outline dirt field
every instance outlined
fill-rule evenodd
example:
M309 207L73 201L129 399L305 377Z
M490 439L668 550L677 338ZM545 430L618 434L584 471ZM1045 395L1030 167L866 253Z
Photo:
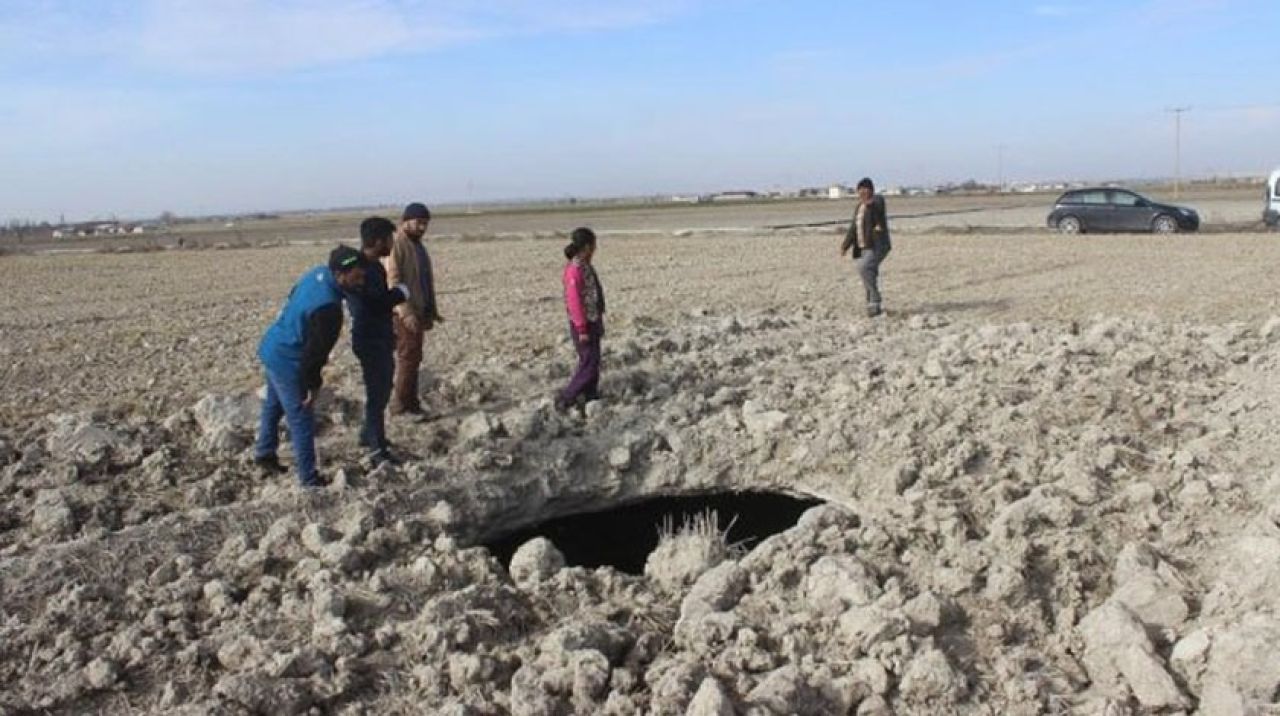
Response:
M745 203L606 205L484 206L473 211L462 206L437 207L431 230L437 241L564 236L573 226L584 224L614 235L655 235L694 230L753 231L847 221L852 210L849 200L765 200ZM360 219L368 215L396 216L399 206L356 212L325 212L286 214L275 218L240 218L186 221L139 236L56 239L36 236L17 244L13 238L0 238L0 248L11 251L70 253L106 250L116 251L206 247L229 248L353 240ZM914 196L890 198L890 216L899 232L983 233L1046 232L1044 220L1058 193ZM1261 231L1261 187L1196 187L1187 188L1178 199L1168 187L1155 187L1145 193L1154 199L1193 207L1201 212L1205 232Z
M391 436L410 458L404 466L370 469L355 446L363 389L345 334L330 362L321 465L339 486L302 496L289 477L260 479L246 463L260 378L255 344L298 274L321 260L341 226L297 230L315 246L0 257L0 496L0 713L425 712L460 714L669 713L1266 713L1280 695L1280 495L1273 430L1280 424L1280 299L1271 268L1280 263L1280 235L1222 232L1188 236L1055 236L1042 230L1043 198L975 208L960 199L890 201L895 247L882 272L888 316L866 320L855 271L836 254L843 227L764 229L843 219L847 204L440 218L431 244L446 323L428 336L426 394L434 421L392 423ZM557 567L554 549L534 544L509 571L469 544L540 520L655 495L752 488L820 496L834 503L745 553L671 549L648 577ZM582 419L553 413L549 398L571 367L558 281L564 232L583 223L603 230L596 265L610 297L603 401ZM1252 221L1255 202L1234 194L1188 201L1217 223Z
M0 265L7 291L2 320L6 384L17 387L0 400L4 424L15 425L52 411L135 405L151 417L162 416L206 393L247 388L256 381L255 343L296 276L323 258L325 244L317 247L42 257L14 256ZM1267 281L1280 256L1280 241L1266 234L1216 234L1165 238L1136 235L1087 236L1068 239L1050 234L947 235L900 232L883 281L894 317L936 312L961 321L1086 321L1101 314L1194 322L1260 321L1280 313L1280 294ZM720 315L766 311L834 320L859 316L861 290L849 260L837 257L841 228L807 232L736 232L689 236L627 234L603 241L599 267L616 299L611 324L625 327L637 318L675 326L690 309L706 309ZM430 341L431 365L460 367L508 356L518 361L552 355L562 335L558 274L562 239L439 241L433 249L440 263L441 299L450 320Z

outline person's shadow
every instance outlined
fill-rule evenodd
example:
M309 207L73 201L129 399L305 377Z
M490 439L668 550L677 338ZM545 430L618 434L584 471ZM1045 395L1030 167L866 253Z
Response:
M1012 304L1007 298L963 301L944 301L927 303L911 306L900 312L900 315L910 316L920 314L956 313L971 312L997 312L1004 311L1010 308Z

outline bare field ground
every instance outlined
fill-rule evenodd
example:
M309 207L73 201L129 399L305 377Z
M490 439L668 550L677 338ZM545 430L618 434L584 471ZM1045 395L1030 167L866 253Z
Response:
M297 275L324 256L315 246L221 251L8 258L2 266L8 291L2 319L6 384L24 387L0 398L5 425L49 412L93 405L97 395L135 401L150 414L161 413L215 388L244 388L256 381L255 342ZM1052 235L901 235L885 270L884 285L893 314L946 313L967 321L1086 320L1101 314L1200 322L1258 321L1280 313L1280 295L1267 278L1280 260L1280 242L1266 236L1223 234L1166 238L1135 235L1091 236L1068 239ZM674 324L691 308L702 307L723 314L771 311L853 320L860 312L860 288L849 260L838 257L839 228L817 234L736 233L689 237L629 236L605 241L599 265L616 300L612 322L624 325L635 318ZM560 339L559 239L437 243L433 250L440 264L442 299L449 321L429 342L433 365L460 366L501 353L549 357Z
M847 221L852 211L850 200L820 199L690 205L608 206L484 207L473 212L451 206L437 210L431 233L439 240L481 240L497 238L527 238L563 235L575 225L587 224L604 233L652 235L695 230L751 231ZM290 214L268 219L249 218L181 223L160 232L140 236L31 240L19 245L7 240L0 248L21 251L84 252L98 250L144 250L176 247L181 239L183 247L238 247L352 240L361 217L381 214L395 219L398 206L359 212L326 212ZM1023 230L1045 232L1044 219L1058 193L890 197L890 213L897 231L956 233ZM1194 187L1175 199L1169 189L1157 189L1147 194L1158 200L1193 206L1200 211L1207 231L1261 231L1261 187L1216 188Z
M861 318L861 289L849 260L836 256L842 228L761 229L845 218L847 204L440 218L432 245L446 323L428 336L426 394L433 421L392 423L391 435L410 459L401 467L370 467L354 444L363 392L345 335L328 370L321 461L338 486L303 496L288 477L262 479L246 464L259 378L255 344L298 273L320 261L339 226L297 229L317 246L1 257L0 381L0 713L753 713L1238 713L1277 707L1280 642L1280 490L1273 434L1280 421L1279 237L1256 233L1058 237L1036 229L1046 210L1003 199L970 214L961 199L890 202L894 219L895 245L883 271L888 317ZM646 576L560 567L555 549L531 544L508 570L471 544L540 520L658 495L762 488L829 499L792 529L737 552L673 541ZM558 280L563 232L581 223L604 230L596 265L610 297L603 401L582 418L555 414L548 398L570 369ZM1188 200L1222 222L1247 222L1251 203L1236 194Z

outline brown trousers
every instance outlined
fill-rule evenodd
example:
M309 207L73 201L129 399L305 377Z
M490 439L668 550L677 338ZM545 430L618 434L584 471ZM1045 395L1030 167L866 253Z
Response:
M395 361L393 391L390 409L394 413L422 410L419 395L419 370L423 357L424 330L419 329L415 331L408 328L398 314L393 317L393 325L395 337Z

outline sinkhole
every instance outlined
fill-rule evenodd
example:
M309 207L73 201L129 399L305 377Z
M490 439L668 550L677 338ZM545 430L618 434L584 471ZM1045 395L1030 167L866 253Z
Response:
M484 544L507 568L515 551L527 541L539 537L547 538L561 551L568 566L591 568L610 566L624 573L642 576L648 556L658 547L662 533L697 523L708 515L714 515L716 524L728 543L750 549L766 538L794 526L804 511L824 503L820 500L773 492L750 491L651 497L602 510L558 517L506 534Z

